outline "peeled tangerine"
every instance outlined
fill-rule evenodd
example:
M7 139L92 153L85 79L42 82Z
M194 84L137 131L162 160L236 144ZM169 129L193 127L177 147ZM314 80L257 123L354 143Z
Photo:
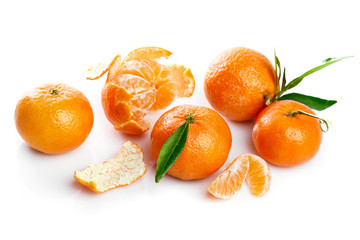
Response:
M105 114L107 118L113 125L115 129L125 133L134 135L142 133L149 129L150 125L148 120L144 119L145 115L151 111L163 109L171 104L175 98L189 97L192 96L195 86L195 82L190 69L182 65L172 64L166 65L160 64L157 60L161 58L168 58L172 53L164 49L156 47L143 47L135 50L128 54L126 58L122 61L118 54L109 65L105 64L96 66L89 69L89 74L88 79L93 80L99 78L108 71L107 79L102 91L102 103ZM97 76L93 72L98 72Z
M98 193L101 193L106 191L117 187L122 186L128 185L135 181L144 175L146 171L146 167L144 161L144 155L142 149L136 144L130 141L126 141L123 145L122 149L116 157L102 163L89 165L87 168L81 171L75 171L74 176L75 179L92 190Z
M212 195L218 198L225 199L231 198L239 192L245 179L249 187L251 194L255 196L260 197L264 195L269 190L271 177L270 170L268 165L265 160L255 155L251 154L241 154L235 158L225 170L209 185L208 190Z

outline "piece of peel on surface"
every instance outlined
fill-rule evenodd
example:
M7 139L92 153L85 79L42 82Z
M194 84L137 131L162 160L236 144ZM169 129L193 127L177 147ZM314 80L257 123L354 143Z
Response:
M107 72L109 68L107 67L109 66L108 64L103 62L96 65L90 67L87 71L87 77L85 77L89 80L95 80L101 77Z
M209 185L208 190L212 195L218 198L224 199L228 199L234 196L239 192L244 181L249 168L249 161L247 156L240 155L234 159L226 169Z
M249 170L245 180L247 183L249 187L251 194L255 196L260 197L266 194L268 191L270 187L271 175L269 166L265 160L258 156L251 154L246 154L249 156L250 164Z
M122 186L128 185L135 181L144 175L146 171L146 167L144 161L144 155L142 149L136 144L130 141L124 143L122 148L115 158L106 161L101 163L89 165L86 169L79 171L75 171L74 176L75 179L92 190L98 193L101 193L106 191L117 187Z
M86 79L89 80L95 80L101 78L104 74L108 72L112 64L113 64L114 60L110 61L107 61L101 62L88 68L87 71ZM121 57L118 55L114 58L119 57Z
M208 190L215 197L223 199L227 199L232 197L239 192L244 181L245 180L250 190L251 194L255 196L260 197L267 193L270 187L270 183L271 177L270 169L268 165L265 160L256 155L244 153L236 157L224 171L209 185Z

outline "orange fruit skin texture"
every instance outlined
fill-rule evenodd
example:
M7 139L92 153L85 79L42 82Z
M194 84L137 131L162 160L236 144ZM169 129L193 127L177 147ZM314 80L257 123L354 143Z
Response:
M47 84L36 88L22 96L17 105L15 111L15 121L18 132L28 145L41 152L49 154L57 154L70 151L80 146L85 140L91 131L93 123L93 112L88 100L82 92L68 85L62 84ZM57 90L58 94L50 94L53 89Z
M308 161L316 155L320 146L322 138L322 131L319 124L319 120L309 116L298 114L294 116L288 116L284 115L291 111L301 110L311 114L315 114L312 110L303 104L290 100L276 101L270 105L259 114L254 125L252 135L253 142L257 151L262 158L274 165L285 167L289 167L298 165Z
M186 121L185 118L189 116L189 113L192 113L194 117L194 122L190 123L189 130L185 147L181 155L167 173L172 176L185 180L199 179L207 177L216 171L226 162L232 143L232 139L230 130L225 120L215 111L206 107L190 105L182 105L173 108L165 113L158 119L153 128L151 135L151 152L156 160L164 143L173 132Z
M206 73L204 88L206 97L213 108L226 117L232 120L239 121L244 121L254 119L262 109L266 107L264 97L264 93L268 93L271 99L274 95L274 91L276 82L275 71L270 61L262 54L254 50L241 47L235 47L222 52L210 65Z

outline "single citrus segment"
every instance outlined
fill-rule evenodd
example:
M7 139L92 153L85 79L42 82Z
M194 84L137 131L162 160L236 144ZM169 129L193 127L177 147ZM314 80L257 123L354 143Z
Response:
M149 129L150 124L145 118L146 114L153 111L165 108L171 104L175 98L186 97L190 97L193 93L195 86L195 82L192 74L189 68L177 64L169 65L160 64L157 59L163 57L168 58L172 53L162 48L150 47L137 49L132 52L122 61L119 55L115 57L109 67L107 80L102 91L102 103L106 117L113 124L115 129L130 134L139 134Z
M195 88L195 82L194 78L190 69L182 65L174 64L172 64L167 66L172 73L172 76L176 79L180 79L175 83L177 84L176 89L176 96L179 97L188 97L192 96L193 93Z
M83 93L71 86L64 84L45 84L24 94L17 104L15 111L15 121L18 132L28 145L35 149L44 153L53 154L57 154L70 151L80 146L87 138L93 126L93 112L90 103Z
M308 161L314 157L318 151L322 140L322 131L320 125L319 120L313 117L300 114L290 114L291 112L300 110L313 115L315 114L310 108L301 103L290 100L283 100L274 102L264 109L258 116L255 122L252 133L252 138L256 149L260 156L270 163L278 166L289 167L298 165Z
M249 169L249 160L247 155L240 155L235 158L225 170L209 185L208 190L212 195L218 198L225 199L231 198L239 192L247 174Z
M114 188L121 186L129 185L144 175L146 171L146 167L144 161L144 155L142 149L136 144L130 141L124 143L122 148L118 155L114 158L98 164L90 165L85 169L81 171L75 171L74 176L75 179L92 190L96 192L101 193Z
M232 143L232 139L230 130L225 120L215 111L207 107L190 105L181 105L173 108L163 114L157 121L152 129L151 138L151 151L156 161L164 144L173 132L186 122L187 118L191 112L193 119L189 124L189 128L185 146L180 156L168 171L169 175L185 180L200 179L208 176L215 172L226 162Z
M270 169L268 165L265 160L264 160L258 156L251 154L243 154L244 157L248 157L249 161L249 168L248 172L246 176L246 181L249 187L251 194L255 196L260 197L266 194L268 191L270 187L271 176Z
M227 50L219 54L215 60L211 63L206 73L204 85L205 95L212 107L224 116L232 120L239 121L244 121L253 119L258 115L260 111L266 107L264 97L265 92L272 99L274 95L276 81L275 70L271 63L263 54L251 49L240 47L236 47Z

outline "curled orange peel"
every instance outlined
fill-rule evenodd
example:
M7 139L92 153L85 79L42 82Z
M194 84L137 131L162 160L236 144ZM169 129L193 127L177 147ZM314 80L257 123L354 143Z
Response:
M146 167L144 161L144 155L142 149L136 144L130 141L128 141L123 144L121 151L113 158L109 160L96 164L92 164L83 170L79 171L75 171L74 178L79 182L85 186L98 193L100 193L122 186L128 185L132 183L141 177L146 173Z

